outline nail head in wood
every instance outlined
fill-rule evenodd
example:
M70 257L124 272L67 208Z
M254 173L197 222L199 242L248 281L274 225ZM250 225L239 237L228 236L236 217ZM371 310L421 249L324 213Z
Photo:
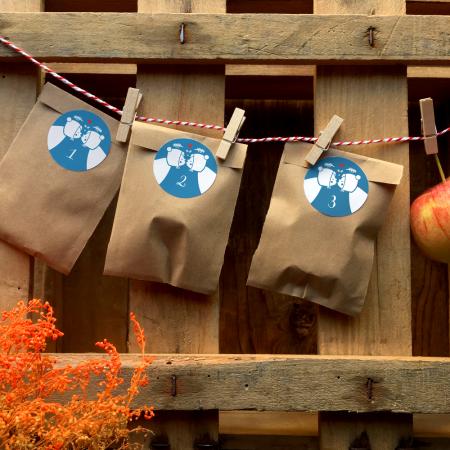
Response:
M314 144L309 152L304 159L310 164L314 166L324 151L327 151L331 144L334 137L341 125L343 120L340 116L334 115L323 131L320 134L317 140Z
M180 44L184 44L185 42L185 24L183 23L181 23L179 29L179 38Z
M438 153L437 131L436 129L434 109L433 104L433 100L430 98L426 98L419 101L420 107L422 126L422 133L424 137L424 141L425 149L427 155L436 154Z
M128 140L129 133L136 116L136 111L142 99L142 95L138 89L134 88L129 88L127 94L124 106L122 115L116 136L116 140L120 142L126 143Z
M177 395L177 379L176 375L172 375L171 378L171 396L174 397Z
M221 141L218 149L216 155L219 159L225 160L231 147L236 141L239 135L240 130L246 118L245 115L245 111L239 108L235 108L235 109Z

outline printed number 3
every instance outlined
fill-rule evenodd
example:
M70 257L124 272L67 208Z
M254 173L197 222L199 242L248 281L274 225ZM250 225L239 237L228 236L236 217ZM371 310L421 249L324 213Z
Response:
M184 188L186 186L186 182L187 178L186 175L182 175L180 178L180 179L176 184L181 187Z
M331 199L328 204L328 207L332 209L336 207L336 195L332 195L331 198Z

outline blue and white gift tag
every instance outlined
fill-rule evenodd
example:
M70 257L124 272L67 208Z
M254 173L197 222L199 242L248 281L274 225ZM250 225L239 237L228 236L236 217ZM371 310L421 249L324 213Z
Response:
M197 141L186 138L179 138L168 142L161 147L155 156L153 167L153 172L157 182L166 192L176 197L183 198L191 198L204 194L213 184L216 179L218 167L214 156L208 147Z
M111 137L109 129L105 122L98 116L90 111L82 110L73 110L63 114L54 122L49 131L48 136L48 148L53 159L61 166L66 169L80 172L89 170L97 166L106 158L110 151L111 145Z
M360 167L355 163L347 158L339 157L326 157L321 159L307 171L304 181L304 191L307 198L311 205L322 214L335 217L342 217L352 214L361 208L364 204L368 196L369 184L367 177Z

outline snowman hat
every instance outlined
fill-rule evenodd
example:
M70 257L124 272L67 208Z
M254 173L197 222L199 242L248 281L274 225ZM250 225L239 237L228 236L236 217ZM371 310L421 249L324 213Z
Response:
M209 158L209 156L204 154L205 152L205 150L201 148L196 148L195 151L197 151L200 155L204 157L205 160L208 160Z
M357 174L358 175L353 175L353 173L344 173L342 176L342 177L344 180L346 176L348 175L352 175L357 179L355 180L360 180L361 178L361 176Z

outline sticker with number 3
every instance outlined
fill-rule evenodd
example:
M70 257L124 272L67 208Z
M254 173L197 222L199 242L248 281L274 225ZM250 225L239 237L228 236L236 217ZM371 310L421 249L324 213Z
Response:
M336 195L332 195L330 200L328 204L328 207L332 209L336 207Z

